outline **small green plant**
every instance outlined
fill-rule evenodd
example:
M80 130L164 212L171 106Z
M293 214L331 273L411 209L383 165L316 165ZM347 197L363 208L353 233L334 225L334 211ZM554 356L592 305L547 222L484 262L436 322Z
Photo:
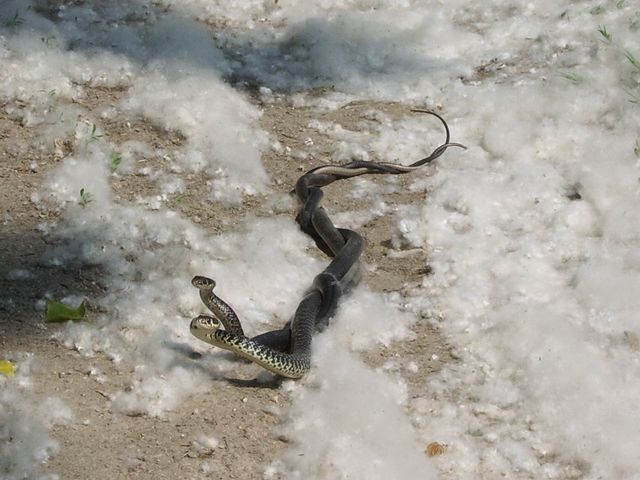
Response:
M24 20L20 15L19 9L16 9L14 16L10 19L5 22L5 26L10 27L18 26L22 24Z
M625 0L618 0L616 4L616 8L620 9L624 8L625 4Z
M640 159L640 139L636 139L634 147L634 153L638 159L639 157Z
M98 127L95 123L91 123L91 133L89 137L88 143L94 142L98 140L105 136L97 133Z
M167 12L170 10L171 6L171 2L166 0L156 0L152 2L153 5L163 12Z
M625 56L629 62L633 67L636 71L638 73L640 73L640 62L630 51L626 50L625 51Z
M577 74L573 72L562 72L561 76L575 85L579 85L584 82L584 78Z
M110 159L110 168L112 173L116 171L121 164L122 162L122 157L115 152L112 152Z
M103 135L97 133L97 125L95 124L91 124L91 130L87 137L86 138L84 144L86 150L90 144L100 139Z
M629 51L625 49L625 56L629 63L633 67L632 79L634 78L637 80L638 75L640 75L640 61ZM640 91L636 88L634 91L626 90L625 91L629 97L629 101L634 104L640 105Z
M591 9L590 12L593 15L598 15L602 14L605 10L605 7L602 5L597 5L597 6Z
M41 40L45 45L50 46L54 45L56 40L56 39L55 35L52 34L44 37L41 37Z
M611 44L612 42L613 37L611 33L607 30L606 26L602 25L598 27L598 32L602 35L603 39L600 40L607 44Z
M625 89L625 94L626 92L629 97L629 102L638 105L640 105L640 93L638 92L633 92Z
M93 201L92 195L87 191L83 188L81 188L80 192L80 196L79 205L83 207L84 209L90 203Z

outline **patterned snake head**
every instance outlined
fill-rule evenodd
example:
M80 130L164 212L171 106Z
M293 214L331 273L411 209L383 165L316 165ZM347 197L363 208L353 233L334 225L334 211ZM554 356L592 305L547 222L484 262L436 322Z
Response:
M190 326L190 331L195 337L208 343L211 343L211 338L214 333L221 328L221 322L214 317L206 315L200 315L192 320Z
M216 287L216 282L212 279L207 277L201 276L194 276L191 282L193 286L199 289L204 290L212 290Z

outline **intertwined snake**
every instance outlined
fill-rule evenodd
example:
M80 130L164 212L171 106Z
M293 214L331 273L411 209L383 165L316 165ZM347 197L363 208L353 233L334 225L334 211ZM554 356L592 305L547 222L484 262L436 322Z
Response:
M322 187L339 180L366 174L403 174L412 172L439 157L451 146L467 148L458 143L450 143L450 134L448 126L444 119L436 113L425 110L412 110L413 112L426 113L437 117L444 126L446 137L444 144L439 146L428 156L408 166L385 162L355 161L346 164L320 166L308 171L298 179L294 189L301 206L296 219L304 232L311 236L322 251L333 259L324 271L317 275L301 301L292 320L279 330L272 331L250 338L245 336L241 323L232 308L213 293L216 281L202 276L193 277L192 284L199 289L201 300L214 315L201 315L193 319L190 326L191 334L208 343L233 352L258 364L272 372L285 377L300 378L311 368L311 341L314 331L324 328L336 309L340 296L359 281L359 260L363 247L363 239L357 232L336 228L320 203L323 196Z

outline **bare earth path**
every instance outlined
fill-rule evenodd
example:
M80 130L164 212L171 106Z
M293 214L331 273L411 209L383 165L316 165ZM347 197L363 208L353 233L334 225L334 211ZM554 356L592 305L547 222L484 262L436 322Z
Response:
M74 422L55 427L52 433L60 444L60 451L42 470L66 479L79 478L107 479L120 478L200 478L241 479L262 478L266 466L288 446L287 439L277 433L282 414L287 414L288 399L278 380L266 385L252 381L260 369L239 362L236 378L218 382L212 391L192 397L161 419L142 416L126 416L110 412L110 395L127 387L134 365L117 366L102 356L88 359L50 339L58 327L44 324L37 306L46 293L57 299L71 292L83 292L89 297L102 293L99 270L88 268L67 270L46 268L41 260L48 241L37 228L48 214L37 209L31 200L47 171L59 161L52 151L37 151L33 146L36 133L5 115L0 113L0 221L2 225L0 247L0 352L31 352L34 391L41 396L58 396L73 410ZM398 118L408 113L408 106L362 102L329 113L277 103L260 105L263 110L262 127L285 147L283 153L268 151L262 159L276 191L288 192L302 171L329 161L335 148L331 139L308 127L310 119L333 121L353 130L366 109L375 108ZM368 240L364 260L369 267L363 280L370 288L382 292L400 291L417 284L429 271L426 251L411 251L404 255L387 255L392 244L390 217L379 217L357 229ZM454 361L433 327L418 322L413 339L363 353L364 359L373 369L400 357L406 362L414 361L419 368L405 373L412 396L417 396L428 374L439 369L442 362ZM253 214L262 215L259 206L265 198L248 197L238 206L224 206L200 200L199 193L207 189L203 180L193 175L184 175L189 192L169 202L170 206L216 234L234 229L234 219ZM139 119L123 119L105 124L105 133L116 143L135 138L166 149L183 141L176 132L165 132ZM332 214L371 208L370 200L352 199L347 195L353 184L341 182L327 189L325 205ZM113 185L122 202L130 201L136 192L153 193L154 185L146 178L129 175ZM408 192L408 179L400 178L382 200L395 205L423 201L428 192ZM90 88L84 108L94 109L117 101L121 91ZM219 444L213 449L195 447L191 441L204 431L215 431ZM317 153L303 160L294 159L289 153L312 141ZM14 278L21 269L31 272L29 278ZM281 214L294 218L294 209ZM386 182L385 178L373 178L373 182ZM158 157L148 162L162 163Z

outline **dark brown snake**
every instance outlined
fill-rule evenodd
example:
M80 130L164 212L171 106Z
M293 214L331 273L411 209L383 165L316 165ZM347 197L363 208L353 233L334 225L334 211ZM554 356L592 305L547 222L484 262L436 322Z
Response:
M336 310L339 298L359 281L359 260L363 247L363 238L354 231L335 227L324 208L320 206L323 195L321 188L336 181L367 174L404 174L412 172L436 159L452 146L467 148L462 144L450 142L450 132L447 124L441 116L431 111L415 109L411 112L425 113L435 116L443 124L446 134L445 142L439 146L428 156L408 166L385 162L353 161L346 164L321 166L310 170L300 177L295 186L295 192L299 200L300 208L296 219L302 230L313 238L317 246L333 260L314 280L301 301L292 319L282 329L268 332L252 338L246 337L239 319L231 307L213 293L216 281L202 276L193 277L192 283L199 289L201 299L214 315L200 315L192 320L190 328L193 335L208 343L233 352L258 364L272 372L285 377L300 378L311 368L311 342L314 331L323 329Z

